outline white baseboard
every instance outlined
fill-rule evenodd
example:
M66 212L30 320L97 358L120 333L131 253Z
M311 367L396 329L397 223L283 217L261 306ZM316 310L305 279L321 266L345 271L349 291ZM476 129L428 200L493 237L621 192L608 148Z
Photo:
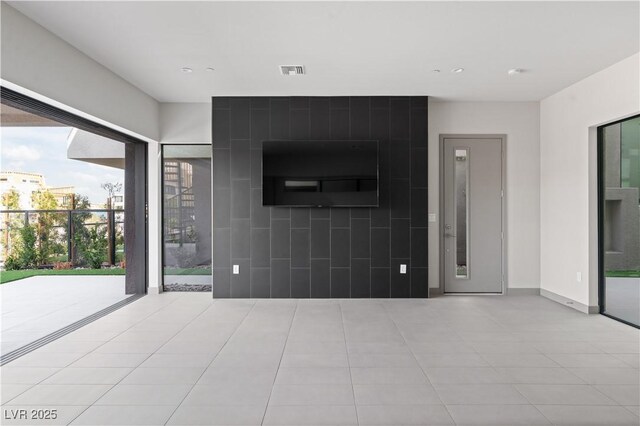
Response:
M599 307L586 305L566 297L562 296L550 291L544 289L540 289L540 295L547 298L551 300L579 311L583 313L590 314L594 314L599 313Z

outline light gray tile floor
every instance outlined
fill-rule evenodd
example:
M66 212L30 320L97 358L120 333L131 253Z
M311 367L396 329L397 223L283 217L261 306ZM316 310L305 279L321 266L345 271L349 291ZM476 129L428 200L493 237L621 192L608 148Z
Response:
M141 425L305 425L322 424L351 425L546 425L551 424L640 425L640 372L638 368L640 337L638 330L599 315L586 315L537 296L442 297L428 300L212 300L209 294L169 293L145 297L1 368L2 424ZM32 409L56 410L56 420L10 419L24 409L29 417Z
M0 285L1 328L0 339L0 354L5 354L21 347L97 312L126 298L124 276L35 276ZM62 351L70 351L66 344Z

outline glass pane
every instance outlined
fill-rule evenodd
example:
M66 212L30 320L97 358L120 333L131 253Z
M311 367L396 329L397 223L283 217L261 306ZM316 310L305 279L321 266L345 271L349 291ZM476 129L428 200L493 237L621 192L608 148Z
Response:
M603 226L604 239L601 243L604 249L605 295L604 311L609 315L640 326L640 116L603 128L604 155L603 168L604 187Z
M468 149L455 149L455 156L454 175L455 183L455 221L456 273L456 278L468 278L468 246L467 242L468 228Z
M211 291L212 280L211 271L212 262L211 185L211 147L202 145L171 145L163 147L163 235L164 239L163 262L163 281L165 290Z

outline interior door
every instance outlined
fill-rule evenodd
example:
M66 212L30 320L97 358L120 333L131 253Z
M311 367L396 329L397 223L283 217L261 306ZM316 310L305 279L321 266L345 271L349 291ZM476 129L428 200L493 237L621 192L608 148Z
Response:
M444 202L443 231L444 261L444 291L448 293L501 293L503 288L503 188L502 169L503 165L502 138L450 138L446 137L443 142Z

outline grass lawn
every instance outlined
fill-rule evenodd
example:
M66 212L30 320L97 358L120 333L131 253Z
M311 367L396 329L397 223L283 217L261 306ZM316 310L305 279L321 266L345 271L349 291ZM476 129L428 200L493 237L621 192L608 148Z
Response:
M605 277L615 277L636 278L640 278L640 270L621 270L619 271L606 271L605 275L607 276Z
M45 269L39 270L26 270L4 271L0 271L0 284L2 284L30 277L35 276L66 275L125 275L125 269L119 268L106 268L104 269L80 269L58 270L49 270Z

